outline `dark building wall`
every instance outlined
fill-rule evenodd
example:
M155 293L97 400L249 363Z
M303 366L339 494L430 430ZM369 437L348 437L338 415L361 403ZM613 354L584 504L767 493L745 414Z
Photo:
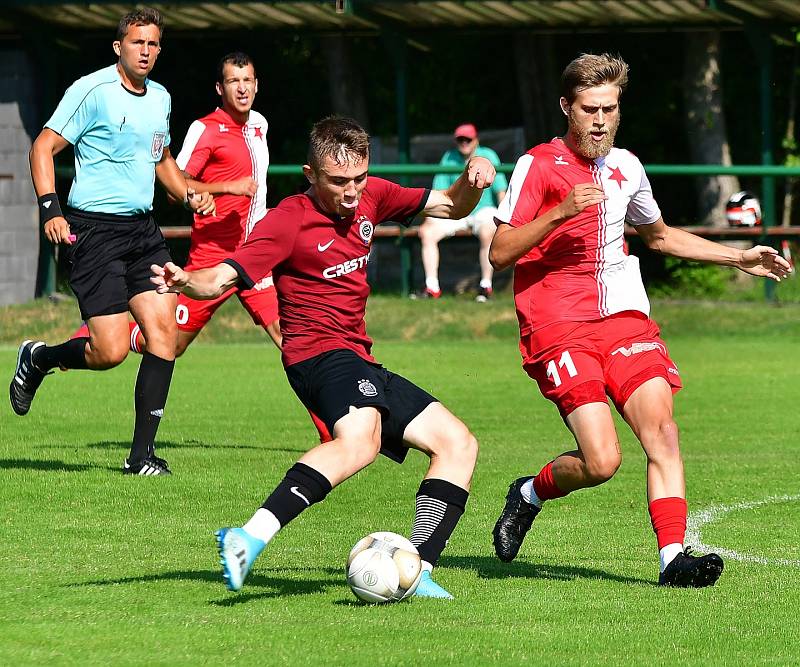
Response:
M28 129L35 120L35 95L31 64L24 52L16 50L0 50L0 305L26 302L35 296L39 247L38 217L28 164L28 155L32 140Z

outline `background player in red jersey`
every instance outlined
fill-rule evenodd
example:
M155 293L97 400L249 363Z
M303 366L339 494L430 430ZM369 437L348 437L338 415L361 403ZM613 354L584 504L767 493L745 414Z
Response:
M496 270L515 265L514 292L520 327L523 366L546 397L556 404L577 443L577 450L561 453L535 476L519 478L510 485L504 509L493 531L496 554L504 561L512 561L543 502L611 479L622 460L608 395L640 441L647 458L647 490L650 513L660 552L660 585L703 587L715 583L724 566L718 554L695 557L683 548L687 513L683 466L679 449L678 429L673 419L673 394L681 388L680 377L652 320L636 257L628 255L624 243L624 223L631 222L650 249L677 257L732 266L753 275L779 280L789 272L789 265L774 249L760 245L742 252L665 225L640 162L630 152L612 147L620 119L620 96L627 83L628 65L619 58L584 54L569 64L563 73L561 107L568 120L567 135L532 149L517 162L507 196L500 207L490 257Z
M221 100L221 107L191 124L176 162L196 192L209 192L215 196L216 215L194 215L187 270L212 267L227 257L248 237L256 223L266 215L267 175L269 160L267 140L268 124L264 116L251 109L259 86L252 58L243 53L235 52L224 56L218 64L216 90ZM235 286L216 299L209 301L198 301L180 293L176 310L178 338L175 354L180 356L197 336L219 307L235 294L257 324L263 327L279 349L281 342L276 295L271 274L267 275L250 289L241 289ZM130 327L131 349L139 353L147 347L137 323L131 322ZM82 327L73 336L84 335Z
M289 381L301 401L328 429L333 438L309 451L294 465L244 528L226 528L217 532L224 577L230 590L239 590L255 558L280 529L309 506L324 499L333 488L372 462L380 452L400 463L410 446L430 456L430 466L417 494L415 518L411 538L423 560L424 572L416 596L451 598L429 575L465 508L479 444L466 426L431 395L376 363L370 352L372 343L365 331L364 316L369 289L366 272L374 226L390 219L407 224L418 214L459 219L472 210L482 191L492 183L496 171L488 159L476 157L468 162L460 179L445 191L405 188L376 177L367 178L369 163L369 136L351 119L329 118L316 124L311 133L308 163L303 168L311 186L305 194L288 197L267 215L243 246L222 263L210 269L185 271L171 263L152 267L159 292L178 291L202 299L215 298L238 283L249 286L272 269L274 273L282 317L283 359Z

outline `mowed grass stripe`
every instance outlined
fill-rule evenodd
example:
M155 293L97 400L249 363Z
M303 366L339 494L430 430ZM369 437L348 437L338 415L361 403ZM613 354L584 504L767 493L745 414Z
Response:
M443 342L377 342L378 359L438 395L480 438L482 449L468 510L442 560L437 578L458 597L454 602L418 601L383 608L357 604L344 583L343 564L350 547L362 535L381 528L407 534L411 526L415 493L427 459L413 452L403 467L380 459L283 532L260 558L245 589L237 595L226 593L218 575L212 530L245 521L287 469L314 440L314 431L286 382L275 351L265 346L197 345L179 362L159 439L176 475L168 479L128 479L118 473L131 431L135 360L107 373L70 373L47 378L28 418L17 418L5 407L0 420L0 502L4 538L0 547L0 663L187 664L236 660L245 664L509 664L530 661L554 664L791 664L800 656L800 631L795 608L800 590L800 569L729 561L717 587L699 592L657 589L657 554L644 499L644 456L626 426L620 427L624 464L612 482L547 505L516 562L503 565L493 555L490 532L510 479L532 472L572 443L557 414L522 372L514 342L489 340ZM795 340L739 336L732 338L673 337L668 341L687 386L675 399L689 486L690 509L798 492L798 390ZM754 554L797 559L800 503L786 503L733 514L703 530L705 541ZM0 352L0 364L10 376L16 354L10 347Z

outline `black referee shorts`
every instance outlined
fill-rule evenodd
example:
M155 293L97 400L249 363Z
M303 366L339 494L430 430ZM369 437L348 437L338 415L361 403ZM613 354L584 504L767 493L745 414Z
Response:
M70 285L78 300L82 318L126 312L128 308L128 301L137 294L156 289L150 281L150 264L162 265L171 259L163 235L150 214L130 216L86 212L68 208L65 216L70 226L70 232L77 237L73 244L64 247L70 268Z
M325 424L332 435L335 423L349 412L350 408L375 407L382 413L381 453L399 463L403 462L408 450L403 441L403 435L407 425L430 404L438 400L401 376L393 373L379 365L367 362L351 350L339 349L324 353L287 367L286 372L290 384L305 407Z

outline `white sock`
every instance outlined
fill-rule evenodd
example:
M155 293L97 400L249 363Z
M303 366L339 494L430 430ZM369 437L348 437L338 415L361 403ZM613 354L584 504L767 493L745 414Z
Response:
M433 565L427 561L423 560L421 560L422 570L423 572L428 571L426 572L431 573L433 568Z
M492 287L492 280L490 279L481 279L479 285L482 288L491 289Z
M524 483L520 489L521 495L525 501L537 507L541 508L543 501L536 494L533 484L533 478Z
M281 528L280 523L273 513L263 508L259 508L253 516L243 527L246 532L265 543L269 543Z
M660 549L659 553L660 561L660 572L663 573L667 566L678 554L683 552L684 548L682 544L678 543L671 543Z
M435 277L433 278L426 277L425 282L426 287L430 290L435 292L440 290L440 286L438 278Z

